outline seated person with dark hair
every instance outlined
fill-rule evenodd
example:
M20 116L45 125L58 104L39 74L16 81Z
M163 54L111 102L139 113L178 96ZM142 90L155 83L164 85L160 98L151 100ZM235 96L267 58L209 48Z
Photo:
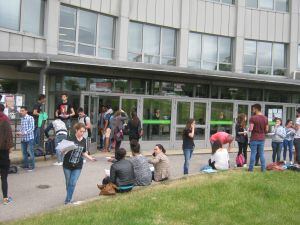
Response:
M228 170L229 168L229 155L227 149L223 148L222 147L222 143L219 141L215 141L212 145L212 153L211 157L208 162L210 167L211 166L213 169L220 170Z
M110 172L110 176L103 179L103 185L107 184L110 182L116 185L117 187L117 192L126 192L131 191L134 186L135 180L134 169L133 165L130 161L125 159L126 154L126 150L123 148L119 148L121 149L116 150L115 157L116 155L116 161L111 165Z

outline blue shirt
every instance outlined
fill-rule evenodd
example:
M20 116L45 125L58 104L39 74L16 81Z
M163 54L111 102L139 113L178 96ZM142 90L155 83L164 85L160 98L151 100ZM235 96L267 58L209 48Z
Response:
M22 141L26 142L31 140L34 139L34 118L32 116L28 115L27 115L21 118L21 130L20 130L22 134L21 139Z

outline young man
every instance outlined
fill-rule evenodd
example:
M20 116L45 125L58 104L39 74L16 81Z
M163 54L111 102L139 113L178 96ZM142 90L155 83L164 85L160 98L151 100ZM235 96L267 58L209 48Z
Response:
M300 163L300 109L299 107L296 111L297 115L296 114L295 128L296 132L294 138L295 153L294 154L294 162L296 163Z
M73 107L68 101L68 95L65 93L64 92L61 96L61 99L62 101L58 106L55 113L55 116L60 118L63 122L64 121L68 129L71 127L71 120L70 120L75 114L74 108Z
M264 149L265 135L268 131L269 127L268 125L268 121L267 117L262 114L261 111L261 106L260 104L256 104L252 106L252 110L253 116L250 118L249 123L250 123L249 130L251 132L250 145L251 153L249 169L248 170L252 173L257 153L258 152L260 157L261 163L261 170L263 173L266 169L265 159L264 154Z
M112 129L111 122L113 118L113 111L109 105L108 104L107 109L108 109L105 114L104 117L104 129L103 127L105 139L104 140L104 152L108 152L110 149L110 144Z
M32 116L28 115L28 110L26 106L22 106L20 110L21 122L21 126L20 131L16 132L16 135L21 137L21 146L23 157L23 167L29 171L32 171L35 167L35 162L33 146L34 144L34 119ZM30 157L29 163L28 160L28 153Z
M42 134L41 131L41 127L38 126L38 124L40 113L44 112L45 110L43 109L46 101L46 96L44 94L40 94L42 95L39 95L38 102L34 105L33 112L33 116L35 124L34 137L34 143L38 148L41 147L41 143L40 138Z
M77 112L78 114L78 122L84 124L86 128L86 130L83 136L86 140L86 151L89 152L89 148L91 140L91 126L90 117L87 116L84 112L83 108L79 108Z
M5 106L2 104L0 104L0 123L2 121L6 121L10 123L10 120L9 119L4 113Z
M54 130L55 134L55 149L61 141L67 139L67 134L68 132L65 123L59 118L57 118L57 119L50 123L44 132L46 137L49 138L49 132L52 128ZM56 149L57 162L56 162L52 165L62 166L63 164L63 158L62 154L58 151Z
M101 106L100 113L99 112L98 128L98 132L100 140L100 144L99 148L100 152L103 148L104 146L104 116L107 110L106 106Z
M228 147L228 151L232 150L231 149L231 146L234 139L233 136L225 132L221 131L222 132L218 132L212 135L210 139L211 144L212 146L214 142L219 141L222 145L222 147L223 149L225 144L229 144Z

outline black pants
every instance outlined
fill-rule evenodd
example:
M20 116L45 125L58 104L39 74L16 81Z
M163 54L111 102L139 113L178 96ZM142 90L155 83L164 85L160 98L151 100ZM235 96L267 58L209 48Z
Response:
M121 142L123 141L119 140L121 141L116 141L115 144L115 151L119 150L119 149L121 145Z
M294 161L300 163L300 138L295 138L294 140L295 152L295 156Z
M212 169L216 169L215 164L215 160L213 163L210 158L208 162L210 167L212 167Z
M7 198L8 197L7 193L8 195L8 184L7 179L8 175L9 167L0 167L0 171L1 177L2 188L3 198Z
M238 142L239 151L238 154L239 155L243 153L243 155L245 159L245 164L247 164L247 153L248 143L246 142L244 143Z

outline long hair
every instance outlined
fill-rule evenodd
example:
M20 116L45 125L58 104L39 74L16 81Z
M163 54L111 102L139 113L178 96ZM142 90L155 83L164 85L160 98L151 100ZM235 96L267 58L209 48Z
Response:
M10 126L9 122L5 121L1 121L0 124L1 135L0 136L0 150L8 150L12 148L13 146L13 138L11 126Z
M132 111L131 114L132 121L132 125L135 127L138 126L138 125L140 121L138 117L136 112L134 111Z
M221 142L217 140L218 141L215 141L212 145L212 155L216 153L215 152L219 149L223 147L222 146Z
M184 138L186 134L187 131L191 129L191 127L192 123L196 120L192 118L188 119L188 121L186 123L185 130L182 135L182 138Z
M246 114L242 113L238 115L237 120L237 124L243 128L247 127L246 126L246 119L245 121L246 117Z
M156 144L156 145L165 155L166 151L165 148L160 144Z

